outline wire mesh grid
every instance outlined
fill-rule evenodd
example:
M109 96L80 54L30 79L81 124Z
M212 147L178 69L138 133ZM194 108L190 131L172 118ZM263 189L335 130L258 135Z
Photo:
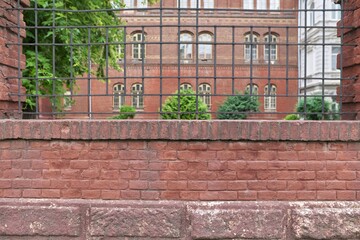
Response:
M342 112L342 99L348 97L343 92L342 82L351 78L344 77L341 71L343 63L343 48L351 45L343 43L344 32L352 26L345 26L341 19L348 10L329 0L314 1L310 0L291 1L259 0L230 1L202 0L157 1L153 3L138 0L79 2L49 0L45 1L32 0L29 8L23 8L19 0L16 8L7 10L17 12L18 26L7 26L18 30L18 40L7 45L18 45L18 75L8 78L19 80L18 91L10 93L19 98L18 108L25 118L142 118L187 119L242 119L246 118L261 119L295 119L324 120L339 119L348 112ZM27 58L25 71L21 69L21 53ZM19 33L26 29L27 36L23 41ZM21 26L21 13L27 26Z

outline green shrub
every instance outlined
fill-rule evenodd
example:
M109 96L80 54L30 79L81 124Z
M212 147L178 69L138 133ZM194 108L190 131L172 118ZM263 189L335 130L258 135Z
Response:
M208 109L206 104L202 100L200 97L196 98L195 92L190 89L185 90L180 90L180 94L176 91L175 93L176 95L168 97L165 102L162 106L162 110L161 119L174 119L193 120L197 119L202 120L206 120L211 118L211 114L207 113ZM196 102L199 104L196 110ZM195 100L198 99L198 101ZM179 98L180 95L180 100ZM180 110L179 108L180 105Z
M339 115L336 111L332 111L331 107L332 103L330 101L326 100L324 100L324 102L322 97L307 97L306 100L306 109L305 107L305 103L304 98L300 100L297 105L296 110L305 120L334 120L339 119Z
M112 117L110 118L113 119L132 119L134 118L136 113L136 109L132 106L124 105L120 107L120 111L119 115Z
M296 114L290 114L286 116L284 120L300 120L299 116Z
M258 98L254 96L250 96L246 91L244 95L240 93L234 96L229 96L222 105L218 108L218 112L217 115L218 119L246 119L247 117L247 112L258 112L260 103L259 104Z

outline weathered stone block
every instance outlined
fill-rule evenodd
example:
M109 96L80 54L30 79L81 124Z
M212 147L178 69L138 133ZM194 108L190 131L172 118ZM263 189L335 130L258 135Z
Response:
M285 235L285 231L286 214L280 210L246 210L232 209L220 210L218 209L210 210L195 209L191 210L190 217L192 230L190 235L195 239L274 239L284 239Z
M179 209L151 208L92 208L90 215L90 232L91 236L122 237L140 237L163 238L179 238L181 235L181 227L182 221L185 217L183 211Z
M80 235L81 228L80 227L80 213L78 208L70 207L30 207L8 206L0 206L0 236L42 236L63 236L75 237Z
M355 239L360 239L360 209L352 208L346 208L342 209L338 208L324 208L320 209L316 208L314 209L297 209L292 211L292 228L296 239L348 239L346 240Z

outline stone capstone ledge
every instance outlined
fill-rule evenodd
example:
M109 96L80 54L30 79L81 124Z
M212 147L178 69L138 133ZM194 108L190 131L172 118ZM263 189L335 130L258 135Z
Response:
M0 120L0 140L10 140L14 139L33 140L51 140L55 139L66 140L206 140L215 141L219 140L282 141L360 141L360 121L256 121L252 120L234 121L221 121L217 120L207 121L177 121L155 120L132 120L128 121L116 120L40 120L36 121L20 120Z
M136 239L181 239L185 240L196 239L275 239L284 240L307 239L344 239L351 240L360 239L360 202L354 202L197 202L161 201L112 201L90 200L54 200L36 199L22 200L0 199L0 239L15 239Z

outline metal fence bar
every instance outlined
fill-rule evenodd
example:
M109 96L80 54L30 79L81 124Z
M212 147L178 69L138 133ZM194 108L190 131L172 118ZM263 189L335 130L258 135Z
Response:
M125 103L136 107L138 116L161 117L164 113L163 104L168 97L177 96L177 119L181 118L185 112L180 110L182 96L195 96L195 119L199 119L201 114L199 106L203 100L210 99L207 113L212 114L212 118L218 118L218 110L228 97L238 96L239 91L244 97L246 89L260 104L258 110L234 110L226 112L235 115L242 113L255 118L282 118L287 114L296 114L304 118L312 115L308 105L314 97L321 97L321 109L316 111L325 119L331 114L343 114L341 100L349 95L344 95L342 81L352 79L352 76L344 76L340 70L338 78L327 74L327 64L325 60L333 46L340 48L339 67L343 67L343 48L355 44L344 44L344 31L353 27L346 26L343 20L345 12L352 9L343 9L327 8L326 0L316 4L321 8L309 7L310 0L304 0L304 5L297 9L252 9L215 7L205 8L202 1L196 0L195 6L191 0L184 6L181 0L177 6L171 6L161 0L157 5L139 8L81 9L77 10L57 8L54 0L48 8L40 8L37 1L29 8L22 8L19 1L16 8L9 10L18 12L18 26L9 26L18 30L18 40L7 44L22 47L33 48L35 53L35 75L22 77L19 63L17 76L8 76L9 79L27 80L35 82L35 92L21 93L21 80L16 91L9 94L19 97L18 107L20 112L22 106L21 97L35 98L35 109L24 113L41 118L47 115L53 118L86 115L90 118L113 116L119 114L114 107L115 96L124 97ZM60 14L77 13L81 14L114 13L120 18L127 19L127 25L81 26L57 24L56 16ZM99 77L92 73L96 67L92 62L93 48L104 48L104 85L98 84ZM70 48L69 75L57 75L57 50ZM39 63L40 49L45 47L51 48L51 77L41 75ZM75 75L76 53L81 48L87 48L86 64L88 69L81 75ZM114 46L118 47L122 59L118 61L123 71L114 73L114 69L109 65ZM20 11L34 12L34 25L20 26ZM66 96L75 101L73 110L58 110L54 102L61 102ZM341 13L340 26L326 26L327 16L337 11ZM34 42L21 42L20 34L21 30L34 31ZM336 98L339 100L339 112L333 113L327 109L327 100ZM320 49L321 65L316 66L315 60L308 55L308 50ZM61 30L69 30L70 42L59 42L57 37ZM86 41L74 40L74 32L81 29L87 31ZM340 29L340 39L329 40L326 36L327 31ZM51 24L44 25L39 19L39 15L44 13L52 14ZM194 94L180 94L182 83L190 83ZM331 82L338 82L338 94L328 92L325 85ZM38 37L41 31L52 31L52 40L47 42ZM95 30L102 30L104 34L104 43L93 38ZM124 87L124 93L114 93L113 89L114 83L121 83ZM69 96L56 91L61 80L65 88L70 91ZM51 79L51 92L44 92L42 84ZM113 40L110 36L113 30L120 30L123 36ZM200 34L211 32L211 42L204 41ZM319 31L322 36L318 42L311 39L315 31ZM312 92L313 82L320 82L320 92ZM186 33L193 33L191 41L182 39L181 34ZM181 50L191 46L190 56L182 56ZM198 88L203 84L210 84L211 92ZM290 24L277 24L274 20L284 18ZM43 109L45 99L50 101L51 109ZM303 110L295 110L296 104L303 100ZM100 107L95 104L100 98L107 104ZM141 41L133 38L133 33L141 33ZM141 83L141 89L132 90L135 83ZM88 111L84 111L80 104L87 102ZM217 22L217 18L228 18L230 21ZM254 16L260 18L259 23L251 21ZM138 47L136 59L134 49ZM265 109L266 101L270 109ZM241 19L250 19L247 23ZM316 19L315 14L322 14ZM151 21L143 21L146 17ZM271 86L277 86L275 91ZM155 84L156 78L159 82Z

